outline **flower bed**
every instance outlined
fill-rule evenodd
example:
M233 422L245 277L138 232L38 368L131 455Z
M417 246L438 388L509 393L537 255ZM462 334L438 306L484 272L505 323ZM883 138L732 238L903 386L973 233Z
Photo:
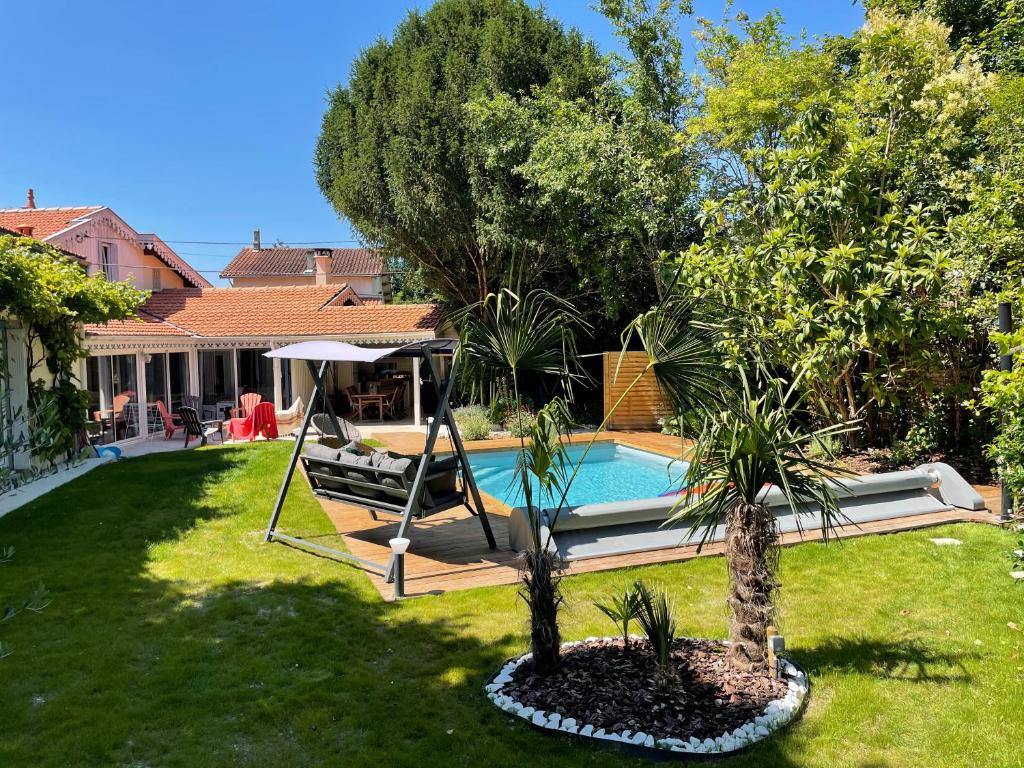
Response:
M669 752L674 756L733 753L765 738L794 719L801 713L808 689L807 676L792 663L782 660L783 679L734 671L727 662L725 642L682 638L674 642L670 670L659 669L645 639L633 638L627 650L621 638L592 638L563 644L563 663L559 673L542 677L533 673L530 653L508 661L486 686L488 696L501 710L522 718L539 728L609 742L663 757Z

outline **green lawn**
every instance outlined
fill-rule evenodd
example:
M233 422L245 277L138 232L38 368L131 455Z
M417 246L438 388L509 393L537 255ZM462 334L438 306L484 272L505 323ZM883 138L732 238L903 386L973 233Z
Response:
M0 605L45 581L53 603L42 614L22 614L0 629L15 653L0 662L0 766L459 766L634 766L640 761L533 731L492 708L480 689L488 673L526 644L524 611L512 588L489 588L384 604L361 573L345 565L260 540L290 446L257 444L149 456L103 467L0 520L0 544L16 546L15 562L0 568ZM812 700L802 722L729 766L1024 766L1024 635L1006 627L1012 621L1024 626L1024 588L1014 588L1007 575L1012 536L993 527L960 524L936 530L787 549L783 556L783 630L793 654L812 674ZM688 635L723 636L725 571L720 558L693 562L644 568L643 575L663 581L675 596L680 627ZM614 631L592 606L590 598L619 589L640 570L586 575L566 580L565 639ZM285 514L286 530L325 534L330 528L303 482L293 484ZM927 541L934 535L956 536L964 546L939 548Z

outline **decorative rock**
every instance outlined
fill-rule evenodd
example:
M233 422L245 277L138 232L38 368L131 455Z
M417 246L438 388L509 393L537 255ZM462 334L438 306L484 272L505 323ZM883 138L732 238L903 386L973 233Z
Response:
M530 660L531 654L527 653L506 663L490 683L484 686L487 697L500 709L528 720L535 726L579 736L676 752L697 753L727 753L741 749L770 735L772 731L789 722L799 710L808 690L808 681L806 675L784 659L780 659L783 672L787 679L786 694L781 698L769 701L762 712L746 723L739 725L717 737L700 739L694 736L682 738L668 734L658 737L639 730L625 729L619 733L589 724L580 724L576 718L553 712L549 713L521 703L503 692L504 687L513 680L514 673L520 665ZM590 642L622 640L618 638L589 638L583 641L571 641L563 644L563 648L569 648ZM934 539L934 543L940 546L961 544L956 539ZM1014 579L1024 579L1024 571L1016 571L1010 574Z
M962 544L961 540L955 538L943 537L939 537L937 538L931 538L930 541L937 546L958 546Z
M1015 571L1009 573L1012 579L1019 580L1024 580L1024 570L1019 571Z

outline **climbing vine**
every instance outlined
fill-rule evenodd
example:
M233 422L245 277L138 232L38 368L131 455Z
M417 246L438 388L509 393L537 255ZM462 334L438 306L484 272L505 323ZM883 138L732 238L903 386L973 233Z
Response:
M77 362L87 354L82 345L82 324L124 319L132 315L148 295L126 282L110 282L100 275L88 276L81 266L59 250L31 238L0 235L0 316L17 320L25 330L24 342L27 366L28 409L25 416L13 415L27 427L21 434L5 436L4 451L31 450L38 461L50 465L68 456L75 448L75 440L85 423L87 402L77 377Z

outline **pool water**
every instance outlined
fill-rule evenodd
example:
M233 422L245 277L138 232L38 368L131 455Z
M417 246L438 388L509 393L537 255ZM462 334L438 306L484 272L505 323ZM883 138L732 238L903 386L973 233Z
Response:
M656 497L668 491L681 489L687 463L656 454L610 443L596 443L590 450L571 487L566 502L568 506ZM513 449L469 453L469 461L478 485L481 490L511 506L519 506L524 504L520 478L514 472L519 451ZM577 445L568 449L570 459L574 464L582 456L585 446ZM544 499L545 507L557 503L559 499Z

